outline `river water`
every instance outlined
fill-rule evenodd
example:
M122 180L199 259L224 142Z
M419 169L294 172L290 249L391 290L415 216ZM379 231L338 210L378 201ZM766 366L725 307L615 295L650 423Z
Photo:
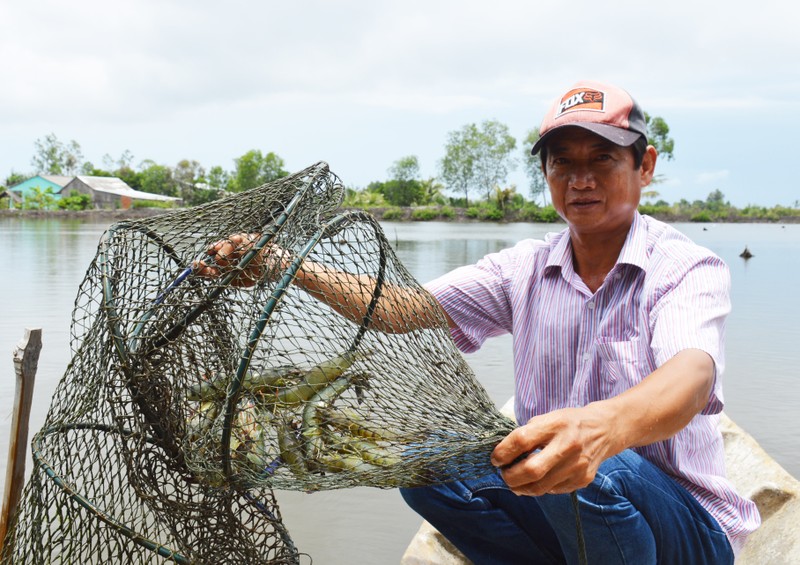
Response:
M721 256L731 268L733 310L728 323L727 368L725 378L726 413L759 441L766 451L795 476L800 476L800 446L796 413L800 405L800 328L800 301L795 294L800 278L800 225L760 224L675 224L676 228ZM12 352L28 326L43 329L43 346L38 369L30 427L31 435L42 426L54 388L69 363L69 323L76 293L108 222L53 219L27 219L0 217L0 248L4 252L0 344L0 476L4 482L14 387ZM398 563L421 520L404 505L397 491L363 488L309 494L293 492L277 492L284 521L299 550L311 556L302 561L325 565ZM547 232L562 229L564 225L468 223L382 223L386 237L403 263L421 283L527 237L541 237ZM503 337L488 342L480 351L466 358L492 399L500 405L513 394L510 337ZM747 246L755 256L747 262L738 255Z

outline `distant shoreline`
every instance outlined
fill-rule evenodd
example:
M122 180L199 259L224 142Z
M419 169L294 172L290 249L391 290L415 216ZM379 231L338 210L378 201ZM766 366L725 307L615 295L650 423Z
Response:
M0 217L77 219L93 221L115 221L144 219L183 209L143 208L135 208L127 210L91 210L79 211L57 210L46 211L38 210L18 210L0 209ZM535 223L528 220L518 218L513 212L508 214L503 220L489 220L467 217L465 208L453 208L454 215L431 218L429 221L412 218L413 207L403 207L401 216L396 215L385 221L402 222L418 222L433 221L457 223ZM800 224L800 216L789 216L781 217L775 220L747 217L723 218L708 222L692 222L690 217L654 214L653 217L668 223L719 223L766 224ZM365 210L381 222L384 213L388 208L369 208ZM393 212L398 209L393 207Z
M155 208L137 208L128 210L85 210L81 211L59 210L10 210L8 209L0 210L0 218L5 217L36 218L58 218L73 219L100 220L120 220L141 219L156 216L171 211L171 209Z

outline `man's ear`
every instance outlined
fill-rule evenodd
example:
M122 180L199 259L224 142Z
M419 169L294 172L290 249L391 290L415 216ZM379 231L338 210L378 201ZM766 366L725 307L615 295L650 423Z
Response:
M642 188L648 186L651 182L653 178L657 159L657 150L652 145L648 145L643 156L642 164L640 168L640 172L642 184Z

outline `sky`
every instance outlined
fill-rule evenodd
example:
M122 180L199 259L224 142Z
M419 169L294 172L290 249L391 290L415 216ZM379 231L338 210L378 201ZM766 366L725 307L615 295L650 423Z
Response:
M793 205L800 200L800 181L790 165L795 160L800 101L800 41L793 4L786 0L707 2L676 0L669 2L514 0L301 1L279 2L140 0L0 0L0 182L13 172L31 173L36 141L53 132L61 142L78 141L85 159L101 167L106 154L115 160L129 150L135 167L147 159L172 167L184 158L233 171L234 159L253 149L279 154L290 173L324 160L349 188L388 178L388 170L399 158L416 155L424 178L436 176L448 133L485 120L500 120L520 143L531 128L537 127L550 103L577 81L589 79L611 82L629 91L647 113L665 119L675 142L674 160L661 160L656 169L665 179L654 189L668 202L703 199L717 189L736 207ZM527 196L528 182L520 165L506 180Z

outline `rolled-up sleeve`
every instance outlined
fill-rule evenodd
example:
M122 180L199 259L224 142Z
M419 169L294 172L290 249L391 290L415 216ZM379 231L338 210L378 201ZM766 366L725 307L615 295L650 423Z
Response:
M502 252L488 255L473 265L458 268L426 284L425 288L432 293L453 321L456 327L451 329L452 336L457 346L461 351L469 353L478 350L488 337L510 333L512 328L512 310L508 297L509 271L513 269L514 261L512 250L507 250Z
M652 348L658 367L684 349L700 349L710 355L715 364L715 380L709 400L702 414L715 414L722 411L724 403L721 378L724 369L725 357L724 347L726 319L731 310L730 297L730 276L728 268L723 261L714 256L709 256L694 264L659 300L651 312Z

